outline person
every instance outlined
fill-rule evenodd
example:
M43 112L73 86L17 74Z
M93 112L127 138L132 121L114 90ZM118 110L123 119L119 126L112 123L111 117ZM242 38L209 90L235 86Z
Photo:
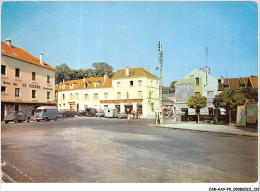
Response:
M132 113L132 121L134 121L135 115L134 110Z

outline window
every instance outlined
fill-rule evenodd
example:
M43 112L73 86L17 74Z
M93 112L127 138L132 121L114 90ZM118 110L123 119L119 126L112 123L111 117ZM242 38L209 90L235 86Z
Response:
M115 105L115 109L116 108L118 113L122 112L120 110L120 105Z
M50 83L50 77L51 76L47 75L47 83Z
M87 100L88 100L88 94L84 94L84 99Z
M1 65L1 73L2 75L6 75L6 66L5 65Z
M94 100L98 100L98 93L94 93Z
M121 92L117 92L117 99L121 99Z
M32 80L35 81L36 79L36 73L34 72L32 72Z
M200 93L201 92L195 92L195 96L198 96Z
M142 91L138 91L138 97L141 98L142 98Z
M65 100L65 94L62 94L62 99Z
M47 99L50 99L50 92L47 92Z
M157 80L156 85L157 88L159 86L159 82Z
M94 87L98 87L99 85L99 83L97 81L95 84L94 82Z
M196 80L196 85L199 85L199 78L195 78Z
M32 90L32 98L36 98L36 90Z
M1 86L1 92L4 93L6 92L6 87L5 86Z
M120 87L120 82L117 82L117 87Z
M20 88L15 88L15 97L20 97Z
M78 93L75 93L75 99L77 99L78 101L79 97Z
M19 105L17 105L19 104L15 105L15 111L19 111Z
M151 79L151 88L153 85L153 81Z
M65 103L63 103L63 107L65 107Z
M108 99L108 93L104 93L104 99Z
M108 108L108 105L104 105L104 108Z
M16 68L15 69L15 77L20 77L20 69Z
M130 81L130 87L133 87L133 81Z
M74 94L70 93L70 99L73 99L73 95Z
M142 86L142 80L138 80L138 86Z

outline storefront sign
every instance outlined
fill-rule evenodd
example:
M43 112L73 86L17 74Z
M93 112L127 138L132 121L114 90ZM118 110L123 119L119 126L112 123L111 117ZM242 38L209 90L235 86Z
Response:
M29 84L29 87L32 88L36 88L41 89L41 86L32 84Z
M142 99L128 99L124 100L101 100L100 103L130 103L137 102L141 102L144 100Z
M48 90L54 90L51 88L43 87L43 89Z
M5 84L11 85L10 84L12 83L4 81L2 82Z

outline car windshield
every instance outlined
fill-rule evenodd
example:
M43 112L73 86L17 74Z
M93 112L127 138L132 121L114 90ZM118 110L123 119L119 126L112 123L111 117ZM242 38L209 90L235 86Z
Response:
M38 109L34 112L38 113L42 111L41 109Z

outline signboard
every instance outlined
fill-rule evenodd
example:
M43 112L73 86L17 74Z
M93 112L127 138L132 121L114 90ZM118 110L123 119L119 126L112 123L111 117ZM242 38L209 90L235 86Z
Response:
M256 123L256 122L258 119L258 109L257 105L254 100L247 100L246 105L246 119L247 123Z
M126 99L124 100L101 100L100 103L130 103L128 104L135 102L141 102L144 100L142 99Z
M236 126L244 126L246 125L245 118L245 107L244 105L241 105L237 106L237 115L236 122Z
M181 83L175 84L175 94L176 102L179 103L186 103L191 96L194 96L194 82L188 82L184 83Z

